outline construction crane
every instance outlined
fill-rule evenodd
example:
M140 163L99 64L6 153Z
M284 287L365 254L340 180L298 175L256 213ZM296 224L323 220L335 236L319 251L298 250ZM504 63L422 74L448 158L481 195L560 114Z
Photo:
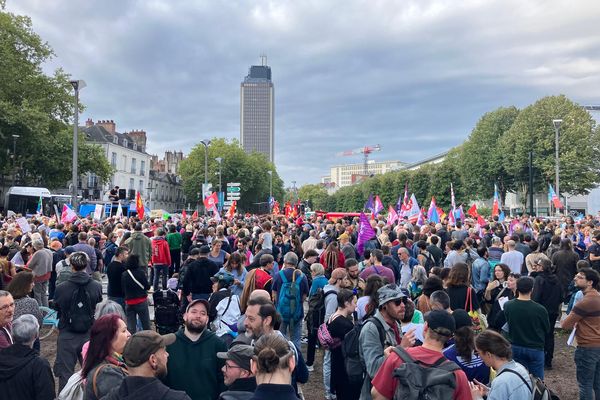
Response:
M368 158L370 153L381 150L381 146L378 144L376 145L363 147L352 150L341 152L336 154L336 156L351 156L359 154L363 154L364 160L364 174L365 176L369 175L368 170Z

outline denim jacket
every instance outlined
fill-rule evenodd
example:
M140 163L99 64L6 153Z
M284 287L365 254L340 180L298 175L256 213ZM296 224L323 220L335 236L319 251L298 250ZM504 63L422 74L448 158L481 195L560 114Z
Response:
M513 360L511 360L498 369L496 377L492 382L490 391L487 398L489 400L514 400L529 399L531 396L531 382L528 371L520 364ZM517 371L527 382L527 386L520 377L511 372L507 372L506 369Z

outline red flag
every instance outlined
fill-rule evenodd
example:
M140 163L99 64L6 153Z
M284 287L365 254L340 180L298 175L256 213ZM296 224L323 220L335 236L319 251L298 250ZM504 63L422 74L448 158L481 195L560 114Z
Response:
M466 213L475 218L476 218L480 215L478 214L476 204L473 204Z
M198 218L198 212L196 209L192 215L192 221L196 221Z
M204 205L207 211L216 208L216 207L218 203L218 197L216 191L209 196L204 199Z
M237 202L234 200L228 211L227 210L226 218L230 220L231 219L232 219L235 214L236 210L236 206Z
M272 210L272 213L276 215L280 214L280 211L279 204L276 200L275 202Z
M136 211L138 216L140 220L144 218L144 207L140 192L138 190L136 197Z
M290 202L289 204L289 200L288 202L286 202L284 210L285 217L288 218L290 217L292 212Z
M477 222L481 228L482 227L486 224L486 223L485 219L482 216L478 215L477 218Z
M185 221L187 218L187 214L185 208L182 212L182 219Z

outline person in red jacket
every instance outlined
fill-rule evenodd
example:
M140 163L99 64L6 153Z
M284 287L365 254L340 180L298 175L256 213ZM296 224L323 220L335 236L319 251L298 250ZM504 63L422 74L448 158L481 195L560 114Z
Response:
M337 268L345 268L345 258L344 254L340 251L339 246L337 242L334 241L329 244L327 248L321 255L319 261L324 267L325 271L325 276L330 277L333 270Z
M152 239L152 249L151 264L154 270L153 289L158 290L159 277L162 275L162 288L164 291L167 287L167 282L169 271L169 266L171 262L170 248L165 236L165 231L162 227L155 230L155 235Z

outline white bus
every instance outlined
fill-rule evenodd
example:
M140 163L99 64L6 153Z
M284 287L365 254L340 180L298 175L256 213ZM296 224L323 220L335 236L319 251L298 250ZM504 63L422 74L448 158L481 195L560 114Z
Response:
M12 211L18 214L27 215L32 215L36 213L37 208L40 197L42 197L43 210L49 209L52 198L52 196L49 190L45 188L35 187L25 187L13 186L6 192L4 204L4 209Z

